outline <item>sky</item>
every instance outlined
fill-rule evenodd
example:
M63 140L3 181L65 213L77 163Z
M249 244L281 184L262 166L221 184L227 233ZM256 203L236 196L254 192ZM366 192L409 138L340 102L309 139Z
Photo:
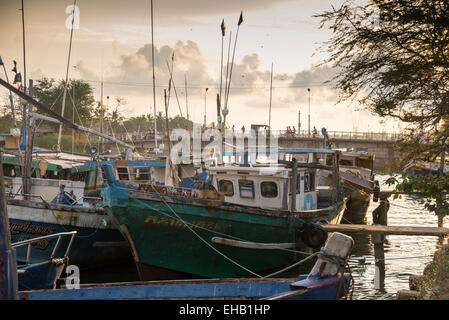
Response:
M233 62L229 93L227 122L238 127L269 123L271 66L273 66L273 78L271 94L271 125L273 129L285 129L287 125L298 129L298 117L303 131L308 129L308 117L310 109L311 126L320 130L324 126L328 131L397 132L402 127L396 120L379 118L353 103L337 103L339 92L325 83L335 75L335 68L328 65L319 65L328 55L319 47L332 36L329 30L319 28L319 19L312 16L339 4L343 0L153 0L153 30L155 58L156 110L165 113L164 89L168 90L171 67L175 87L170 90L169 116L174 116L181 113L197 123L203 123L205 111L207 123L217 120L216 98L220 90L220 73L226 74L227 61ZM151 0L76 0L76 23L73 33L68 78L85 80L93 87L96 100L101 101L111 110L116 108L125 117L153 113L153 79L151 20ZM43 77L65 79L69 52L73 0L24 0L26 64L27 78L37 81ZM21 0L0 0L0 55L5 63L9 78L13 78L13 60L17 61L18 71L23 73L23 49ZM7 90L0 88L0 101L6 101ZM222 38L220 25L224 18L227 33ZM237 23L242 11L243 22L238 29ZM0 78L5 79L4 71L0 69ZM117 106L117 98L124 102ZM103 83L103 99L101 93L101 83ZM171 58L174 51L173 66Z

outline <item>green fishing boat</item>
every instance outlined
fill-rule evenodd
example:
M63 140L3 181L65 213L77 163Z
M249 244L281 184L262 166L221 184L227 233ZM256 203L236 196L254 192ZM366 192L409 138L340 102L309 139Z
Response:
M320 152L334 158L331 166L320 165L315 157L305 157L313 162L298 162L296 158L273 165L248 166L226 165L209 168L211 187L202 189L188 189L150 184L128 185L119 182L109 164L102 167L108 185L103 190L104 207L130 245L141 280L196 278L224 278L274 275L282 269L290 267L324 244L328 235L319 225L329 223L339 223L345 209L346 201L343 197L342 186L338 177L338 159L339 153L331 150L320 149L308 154ZM318 188L316 174L317 168L331 170L336 178L331 186Z

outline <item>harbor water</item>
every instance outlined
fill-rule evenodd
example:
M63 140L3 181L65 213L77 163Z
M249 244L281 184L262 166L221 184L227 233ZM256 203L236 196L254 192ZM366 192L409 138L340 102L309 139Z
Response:
M439 248L438 237L430 236L411 236L387 235L387 242L384 246L385 252L385 277L384 286L376 289L376 275L374 263L374 251L370 236L354 235L355 246L352 252L350 265L355 282L353 300L389 300L396 299L397 290L409 290L409 275L421 275L427 264L432 261L434 252ZM390 206L388 213L388 225L395 226L406 226L437 227L437 216L425 210L423 205L419 203L417 196L403 196L399 199L389 198ZM371 202L366 218L366 224L372 224L372 213L378 206L380 202ZM394 187L383 184L388 176L376 176L380 183L382 190L390 190Z
M386 265L384 286L376 287L376 275L374 263L374 251L370 235L352 235L355 243L351 256L350 265L355 284L353 294L353 300L394 300L398 290L409 289L409 275L420 275L428 263L433 260L433 255L439 245L437 237L429 236L405 236L391 235L387 236L387 242L384 246L385 250L385 265ZM437 227L437 218L434 214L427 212L419 202L417 196L402 196L401 200L389 197L390 205L388 216L388 225L399 226ZM100 269L81 271L81 283L119 282L138 281L138 275L134 265L132 261L117 266L101 268ZM312 260L308 265L290 270L279 277L294 277L301 273L307 273L313 264ZM365 221L366 225L372 223L372 213L377 207L380 202L371 202ZM388 176L376 176L381 185L381 190L388 190L393 188L383 184Z

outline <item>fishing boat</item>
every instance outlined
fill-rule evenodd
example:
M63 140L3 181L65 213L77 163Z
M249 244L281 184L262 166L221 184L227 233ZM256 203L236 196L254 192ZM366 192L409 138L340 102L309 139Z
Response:
M213 278L232 278L271 272L293 264L302 251L320 247L327 238L327 234L319 225L325 223L339 223L345 209L346 200L343 196L338 179L334 181L333 188L318 190L314 177L318 167L334 171L334 176L338 177L338 152L324 149L311 150L307 153L311 155L317 151L334 157L333 167L310 163L297 162L295 158L275 167L237 167L228 165L209 168L209 178L213 183L209 188L193 189L145 184L134 187L121 183L110 165L101 166L108 184L102 191L105 209L129 243L141 280L179 279L196 277Z
M18 290L34 290L55 289L64 269L69 265L69 254L71 246L73 242L76 231L59 233L21 241L12 243L12 247L16 253L25 253L27 260L22 263L19 262L17 266L18 286ZM37 245L43 242L47 242L52 239L56 239L50 255L35 262L31 262L31 246ZM68 237L67 245L63 247L61 239Z
M431 175L437 175L439 170L440 164L439 160L433 162L421 160L412 160L404 167L403 171L409 174L416 175L420 175L424 176ZM443 172L445 172L445 173L449 171L449 164L444 164L443 168Z
M13 242L18 242L37 237L72 231L77 232L72 249L71 261L83 269L132 259L127 243L103 209L96 204L102 199L84 196L89 190L100 187L98 176L102 174L97 168L82 165L79 161L86 161L89 157L78 157L78 161L64 159L64 153L56 157L46 154L46 158L36 154L33 167L30 194L23 193L21 173L23 169L18 158L11 155L4 155L2 159L5 176L5 188L7 199L11 237ZM35 263L50 255L53 246L57 240L53 238L37 242L31 248L31 262ZM28 257L24 251L19 251L16 259L20 262L27 261ZM63 242L69 241L63 238Z
M351 237L336 232L331 234L324 248L317 254L318 258L314 266L308 274L303 274L296 278L243 278L221 279L202 279L155 281L97 284L82 284L76 289L61 288L46 290L21 290L18 297L22 300L73 300L160 299L197 299L206 300L210 299L269 300L325 300L348 299L352 298L352 291L354 287L354 282L350 272L345 267L354 244Z
M378 198L379 184L374 177L374 163L375 155L364 151L354 152L350 152L346 151L341 154L339 162L340 175L344 183L344 189L345 195L349 197L346 210L343 217L345 222L355 223L363 221L365 219L371 200L376 202ZM320 184L325 184L326 179L330 179L333 173L320 171Z

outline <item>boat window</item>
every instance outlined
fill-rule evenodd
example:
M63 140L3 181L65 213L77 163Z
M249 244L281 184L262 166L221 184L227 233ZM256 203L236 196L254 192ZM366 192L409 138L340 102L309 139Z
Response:
M53 179L57 180L58 178L58 171L51 171L47 170L45 174L42 178L47 179Z
M243 198L248 198L253 199L255 196L254 186L254 182L251 180L239 180L239 187L240 197Z
M4 175L6 177L15 177L19 176L16 172L15 167L14 165L6 164L3 165Z
M89 172L85 171L83 172L75 172L71 173L70 178L70 180L75 181L82 181L82 182L86 181L87 173Z
M261 183L261 194L263 197L272 198L276 198L278 195L278 191L277 184L274 182L269 181L265 181Z
M150 180L149 168L136 168L134 169L135 173L135 180Z
M234 190L232 181L228 180L220 180L218 183L218 191L229 197L234 195Z
M341 159L339 163L342 166L353 166L353 162L352 160L342 159Z
M367 169L371 169L371 160L369 159L363 159L357 158L356 161L356 166L358 167L362 167Z
M315 191L315 174L313 173L307 173L305 174L304 183L304 188L305 192Z
M118 167L117 170L119 180L129 180L128 171L126 167Z

